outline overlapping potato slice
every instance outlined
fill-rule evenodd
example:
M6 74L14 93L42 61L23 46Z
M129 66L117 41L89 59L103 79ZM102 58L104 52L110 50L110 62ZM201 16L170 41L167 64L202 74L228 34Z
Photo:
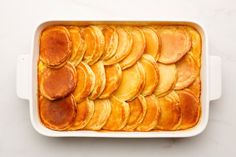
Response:
M143 120L136 129L138 131L149 131L155 128L159 120L160 114L160 106L158 98L154 95L150 95L150 96L145 97L147 105L147 111L145 116Z
M146 82L145 70L143 66L140 62L137 62L137 66L139 67L140 77L141 75L141 79L142 81L143 79L142 84L139 90L139 91L135 97L136 97L143 92L143 91L145 87L146 84L145 80Z
M196 64L192 56L193 55L187 54L178 62L177 62L176 66L177 72L177 80L174 88L179 90L187 87L192 83L193 83L196 78L198 74L198 69Z
M94 113L94 102L90 100L87 98L85 98L82 102L77 104L77 111L75 119L72 126L68 129L71 130L76 130L83 129L85 127L92 117Z
M166 26L157 30L159 36L161 40L161 52L158 61L165 64L169 64L177 62L179 60L190 50L191 46L191 38L189 34L184 27L178 26Z
M196 125L198 121L200 116L200 112L201 110L200 105L198 100L190 90L180 90L182 91L178 91L178 93L180 100L180 106L182 114L182 120L180 126L179 125L178 129L185 129L190 128Z
M147 54L144 54L141 59L140 62L142 65L144 69L145 75L145 86L142 92L142 95L146 96L147 95L151 95L156 88L158 84L159 80L159 75L158 66L154 59L151 55Z
M109 60L104 60L104 65L111 65L119 62L129 55L131 49L133 44L133 39L131 35L124 29L121 27L116 27L116 30L118 34L118 45L115 55L108 59Z
M136 64L130 68L126 69L122 72L122 76L121 83L118 89L114 92L114 96L115 96L119 99L123 101L131 100L133 99L139 94L140 90L140 89L143 85L143 81L145 81L146 80L142 80L142 75L140 71L140 66L143 66L141 65L139 66L140 63L138 63Z
M159 71L159 83L157 87L154 92L156 96L163 96L169 93L169 91L175 86L176 78L177 80L176 75L176 68L175 64L171 64L167 65L159 63L158 65Z
M94 102L94 113L92 117L88 123L85 127L85 129L90 130L100 130L106 123L111 113L111 101L110 103L109 99L96 99Z
M88 96L89 96L95 85L95 75L91 69L86 63L82 62L77 66L77 77L78 77L77 81L77 85L73 93L74 96L77 103L78 103L84 98Z
M102 61L100 61L91 66L91 68L95 75L95 85L90 95L89 94L89 98L93 100L99 97L102 93L105 87L106 83L106 78L104 66Z
M131 131L135 130L138 126L143 120L146 114L147 110L147 106L146 99L145 100L144 96L140 95L138 97L133 100L128 102L130 110L130 115L126 125L123 129L125 131Z
M46 68L42 74L40 80L40 91L43 96L50 100L53 100L58 99L64 97L68 95L75 89L77 80L77 77L75 68L69 63L66 64L66 65L60 68L56 69Z
M69 128L72 124L76 115L76 105L73 95L70 95L66 97L65 98L53 101L51 101L41 96L40 95L39 102L39 112L41 120L45 126L46 126L51 129L56 130L65 130Z
M122 72L121 68L119 64L113 64L115 65L105 66L106 83L105 87L102 93L99 97L100 99L101 97L101 99L110 97L113 92L118 88L121 82L122 76Z
M64 63L70 57L71 53L71 48L72 44L71 43L70 34L67 29L63 26L56 26L54 27L50 27L43 30L40 40L40 60L48 66L53 67L57 67Z
M118 37L119 37L115 27L104 26L102 29L103 35L104 33L105 44L104 53L102 57L103 60L107 60L111 58L111 57L115 55L118 45L119 42Z
M81 33L83 39L85 40L87 47L84 57L84 61L90 65L92 65L98 61L103 54L104 52L104 48L105 42L104 37L100 28L96 26L91 26L84 28Z
M161 130L176 130L179 125L180 125L181 119L181 112L179 104L179 100L180 102L178 95L177 96L176 92L172 91L172 92L165 96L160 98L159 99L161 111L161 115L158 123L156 127L156 129Z
M113 95L110 99L111 105L111 113L106 123L103 127L103 129L108 130L119 130L123 129L127 122L130 114L130 111L129 104L124 101L119 100L119 99L114 96Z
M197 30L196 30L192 27L186 27L186 28L190 35L192 40L192 47L190 52L188 53L191 53L199 68L198 69L201 67L201 55L202 43L201 43L202 41L201 36Z
M201 91L201 81L200 77L197 77L193 83L189 86L189 88L195 96L196 98L200 99Z
M133 45L131 50L127 57L124 58L120 63L120 65L122 69L126 69L134 65L141 57L144 51L146 44L146 42L144 34L138 27L133 27L131 28L129 27L125 28L129 31L133 39Z
M157 61L159 58L160 54L160 50L161 44L159 38L156 33L154 29L150 27L148 28L149 27L146 27L142 28L142 30L145 36L146 42L146 46L144 52L145 53L150 55Z
M81 29L78 27L74 26L70 26L68 29L71 37L72 45L72 52L71 56L69 60L74 66L76 66L82 61L84 54L86 50L86 45L84 41L81 37L80 33Z

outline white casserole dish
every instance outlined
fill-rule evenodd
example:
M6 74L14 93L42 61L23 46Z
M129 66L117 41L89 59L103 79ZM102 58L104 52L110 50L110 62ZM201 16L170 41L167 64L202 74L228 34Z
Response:
M32 46L33 45L31 53L18 56L17 61L17 89L17 96L23 99L29 100L30 118L33 126L36 131L41 134L46 136L57 137L98 137L121 138L158 138L189 137L194 136L199 134L205 129L208 122L209 112L209 105L210 101L218 99L221 95L221 58L217 56L209 56L208 51L207 35L203 27L198 24L193 22L184 21L50 21L42 23L38 26L35 32ZM176 131L143 132L110 132L88 131L54 131L47 128L41 123L40 118L38 112L38 99L37 93L38 89L37 72L37 63L39 55L39 40L41 32L44 28L50 25L58 25L60 24L66 25L70 25L77 24L75 25L98 24L137 24L141 25L154 24L159 24L190 25L198 30L202 37L202 54L201 79L202 83L201 100L201 105L202 110L201 117L197 125L191 129Z

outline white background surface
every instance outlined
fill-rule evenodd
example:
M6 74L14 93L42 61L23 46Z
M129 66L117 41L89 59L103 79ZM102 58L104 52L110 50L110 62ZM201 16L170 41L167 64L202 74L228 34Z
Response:
M174 1L146 0L142 1L138 0L131 1L125 0L114 1L102 0L88 0L84 1L80 0L40 0L36 1L30 0L0 0L0 95L0 157L21 156L27 157L68 156L128 156L176 156L174 157L195 156L234 156L236 152L235 144L236 140L236 82L236 0L184 0ZM103 19L115 18L134 19L147 19L151 18L156 19L196 20L205 26L208 33L209 41L209 50L211 55L217 55L222 57L223 85L222 98L217 101L211 102L209 123L207 129L200 135L194 138L178 139L113 139L79 138L49 138L40 135L32 128L29 117L28 102L17 98L15 86L16 68L16 56L23 53L30 53L32 36L36 25L45 20L58 19L72 19L77 20L86 18Z

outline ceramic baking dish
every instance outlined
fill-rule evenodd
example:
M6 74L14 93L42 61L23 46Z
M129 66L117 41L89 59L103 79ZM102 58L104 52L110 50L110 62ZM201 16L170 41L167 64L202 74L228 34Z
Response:
M221 58L217 56L210 56L208 52L208 45L206 32L202 26L196 23L187 21L48 21L39 25L36 30L34 36L31 53L27 54L23 54L18 56L17 61L17 96L23 99L29 100L30 118L33 126L35 130L41 134L46 136L59 137L98 137L121 138L159 138L163 137L167 138L180 137L189 137L197 135L205 129L208 122L209 112L209 107L210 101L218 99L221 95ZM202 85L201 98L202 111L200 119L197 125L191 129L176 131L168 131L146 132L112 132L90 131L54 131L47 128L41 123L38 112L38 100L37 93L38 89L37 72L37 62L39 55L39 38L42 30L46 27L50 25L59 25L61 24L65 25L69 25L106 24L117 24L142 25L159 24L182 25L188 25L193 27L197 29L201 35L202 39L202 59L201 74Z

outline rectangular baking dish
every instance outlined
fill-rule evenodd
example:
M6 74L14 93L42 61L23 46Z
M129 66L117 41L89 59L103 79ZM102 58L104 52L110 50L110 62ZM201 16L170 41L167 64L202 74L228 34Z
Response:
M121 21L116 21L49 21L42 23L36 28L33 40L31 53L19 55L17 59L17 77L16 88L18 97L24 99L29 100L30 117L32 125L37 132L41 134L46 136L57 137L96 137L119 138L172 138L191 137L200 134L206 127L208 122L209 112L209 107L210 101L218 99L221 95L221 58L217 56L209 56L208 49L208 45L206 32L202 26L197 23L188 21ZM176 131L141 132L112 132L90 131L54 131L47 128L41 123L38 112L38 106L37 93L38 89L37 82L37 63L39 55L39 40L41 32L45 27L52 25L61 25L77 25L100 24L139 25L161 24L178 25L188 25L193 27L198 30L201 35L202 39L202 52L201 79L202 83L201 100L201 105L202 111L200 119L197 125L191 129Z

